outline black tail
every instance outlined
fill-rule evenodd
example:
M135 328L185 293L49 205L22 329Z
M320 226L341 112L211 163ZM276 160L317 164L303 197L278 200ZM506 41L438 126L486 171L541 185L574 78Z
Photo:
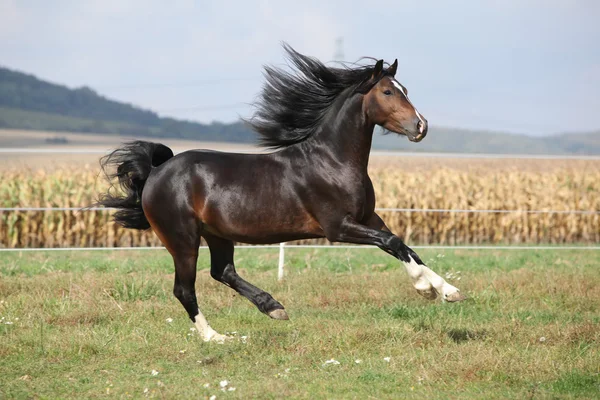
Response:
M101 158L100 164L109 181L117 177L122 194L108 192L100 196L97 205L107 207L120 209L114 214L114 221L124 227L142 230L149 229L150 225L144 214L141 203L142 191L152 168L160 165L173 157L173 151L163 144L141 141L126 142L122 147ZM116 167L116 172L107 172L108 167Z

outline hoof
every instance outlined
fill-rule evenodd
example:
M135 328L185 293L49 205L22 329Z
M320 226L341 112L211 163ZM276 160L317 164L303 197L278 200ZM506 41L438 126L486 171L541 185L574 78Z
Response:
M433 289L422 290L418 290L417 288L417 291L420 295L429 300L435 300L437 297L437 292L432 288Z
M270 311L267 315L273 319L280 320L289 320L289 319L288 315L284 309L275 309L277 310Z
M465 300L467 297L459 292L457 291L458 292L454 292L445 296L444 300L447 302L459 302Z
M212 342L220 344L223 344L228 341L230 341L234 338L232 336L224 335L217 333L213 334L215 335L210 336L210 338L206 339L203 340L206 342Z

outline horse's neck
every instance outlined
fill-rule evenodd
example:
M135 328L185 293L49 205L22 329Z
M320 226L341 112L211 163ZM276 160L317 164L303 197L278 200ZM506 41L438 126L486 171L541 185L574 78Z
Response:
M309 149L318 153L325 153L339 163L349 166L354 166L361 169L366 173L372 141L374 126L366 120L362 110L362 95L355 95L345 101L341 101L334 105L324 120L322 126L306 144L313 148Z

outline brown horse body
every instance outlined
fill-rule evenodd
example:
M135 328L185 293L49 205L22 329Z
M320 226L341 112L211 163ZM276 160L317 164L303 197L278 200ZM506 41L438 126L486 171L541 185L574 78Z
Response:
M240 154L193 150L173 156L167 146L146 142L133 142L107 156L102 166L114 165L118 168L115 174L126 194L122 196L104 195L99 204L120 208L114 219L126 227L141 229L152 228L173 257L175 265L175 293L204 339L221 341L227 338L211 328L199 309L195 292L196 265L201 236L206 240L211 252L211 276L245 296L264 313L276 319L288 319L284 307L269 294L245 281L236 273L234 265L234 242L257 244L278 243L292 240L325 237L331 241L375 245L404 262L418 292L428 298L435 298L439 294L447 301L462 300L459 291L425 266L418 256L396 236L392 234L375 212L375 195L367 170L372 137L375 125L406 136L413 141L420 141L427 133L427 122L409 101L406 89L395 80L397 61L386 70L381 60L371 67L334 69L285 47L298 72L297 76L267 67L267 81L255 120L250 122L266 144L280 149L269 154Z

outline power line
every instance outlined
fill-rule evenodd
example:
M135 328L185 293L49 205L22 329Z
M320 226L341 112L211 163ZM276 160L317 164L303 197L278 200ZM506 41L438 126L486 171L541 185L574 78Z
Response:
M414 249L456 250L600 250L600 246L513 246L475 245L455 246L451 245L424 245L420 246L409 246ZM21 252L44 251L115 251L138 250L166 250L161 245L154 247L70 247L64 248L60 247L56 248L0 248L0 252ZM377 247L365 245L286 245L284 249L362 249L380 250ZM280 244L274 245L246 245L236 246L236 250L243 249L269 249L280 248ZM200 246L199 249L206 250L208 246Z
M378 212L394 212L417 213L471 213L494 214L507 214L512 213L519 214L565 214L588 215L599 215L600 211L586 210L525 210L485 209L450 209L402 208L374 208ZM75 212L82 211L114 211L118 208L102 207L91 207L87 208L83 207L0 207L0 212L46 212L71 211Z
M171 82L126 84L104 85L89 85L98 90L112 90L127 89L150 88L148 89L157 88L182 87L190 87L207 86L226 83L231 83L249 81L259 81L262 79L258 77L241 77L239 78L234 77L230 78L219 78L187 82Z
M242 107L251 107L252 105L248 103L231 103L233 104L217 105L194 106L188 107L184 107L165 109L160 109L155 112L161 113L168 112L191 111L206 111L215 110L230 109L234 109Z

